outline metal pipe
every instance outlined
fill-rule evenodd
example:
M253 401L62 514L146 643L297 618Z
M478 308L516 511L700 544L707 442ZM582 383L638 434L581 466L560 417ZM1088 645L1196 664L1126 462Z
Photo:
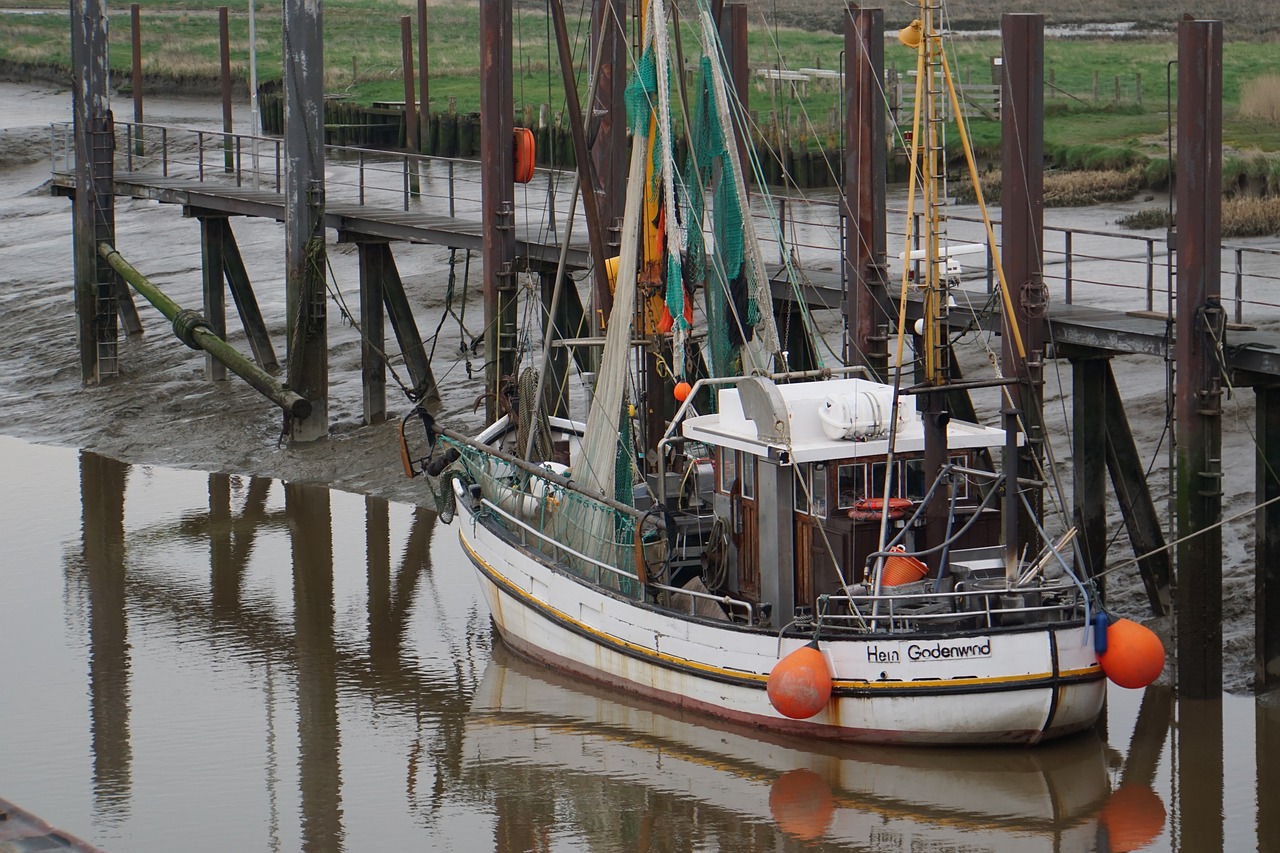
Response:
M191 348L204 351L242 378L251 386L295 418L304 419L311 415L312 404L254 364L213 332L200 314L189 309L184 309L162 292L140 272L126 261L110 243L100 241L97 251L117 273L173 323L174 334Z

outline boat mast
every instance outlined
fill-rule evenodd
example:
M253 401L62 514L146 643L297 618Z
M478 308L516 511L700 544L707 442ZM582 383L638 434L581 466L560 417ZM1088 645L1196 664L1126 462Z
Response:
M940 0L921 0L920 16L908 29L908 39L915 41L922 60L917 65L921 72L917 81L917 109L922 111L924 138L915 140L922 192L924 257L923 262L923 383L932 388L921 395L920 406L925 434L925 473L930 482L938 477L947 459L947 428L946 393L943 389L950 376L950 353L947 337L948 286L942 242L945 225L945 139L943 131L946 91L944 79L942 45L936 26L941 16ZM925 511L924 545L927 550L941 543L946 532L949 490L944 486L937 490ZM936 570L940 555L929 557L930 568Z

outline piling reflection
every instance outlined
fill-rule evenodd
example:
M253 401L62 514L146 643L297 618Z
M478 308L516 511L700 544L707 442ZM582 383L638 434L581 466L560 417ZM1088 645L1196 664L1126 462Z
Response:
M126 610L125 575L124 496L129 467L117 461L89 453L80 454L82 520L82 557L89 601L89 682L91 745L93 756L93 788L95 820L107 825L128 819L132 794L132 751L129 726L130 709L129 692L130 658Z
M446 834L454 845L511 852L554 848L771 851L808 849L1126 851L1280 849L1280 812L1267 805L1280 780L1280 696L1260 698L1250 709L1254 741L1237 711L1224 723L1224 708L1239 709L1241 700L1185 702L1167 686L1154 685L1110 718L1111 747L1099 732L1030 750L916 750L811 744L718 726L569 680L490 646L490 626L475 603L470 577L453 566L432 567L437 520L432 512L263 479L210 475L193 508L172 509L147 488L155 473L84 452L80 457L80 536L64 553L70 621L87 620L82 639L87 669L89 775L94 825L102 831L141 823L157 778L139 770L174 739L186 750L183 722L159 732L153 727L168 684L153 674L234 672L230 680L249 683L233 707L250 725L204 723L243 767L220 778L223 785L254 788L241 802L260 812L251 847L331 852L364 848L370 810L399 821L401 837L431 843ZM1240 779L1252 763L1255 784L1242 804ZM390 730L393 745L370 745ZM1235 815L1257 815L1245 828ZM181 756L167 772L183 773ZM450 821L468 815L468 828Z

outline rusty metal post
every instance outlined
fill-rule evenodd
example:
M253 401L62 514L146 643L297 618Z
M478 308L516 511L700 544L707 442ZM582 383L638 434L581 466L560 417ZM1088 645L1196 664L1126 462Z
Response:
M512 0L480 0L481 142L483 261L483 287L485 311L486 395L486 414L488 423L496 418L497 397L502 381L513 373L515 362L516 292L514 218Z
M134 2L130 7L132 54L132 92L134 111L135 132L134 143L134 153L138 156L143 156L145 149L143 138L143 130L141 126L144 120L143 113L142 65L141 40L140 4Z
M749 56L747 42L747 6L743 3L728 3L722 9L719 18L720 38L725 55L728 79L739 102L742 116L749 114L750 84L748 61ZM739 158L742 167L744 184L749 194L751 187L751 174L748 157L749 131L743 122L735 121L734 128Z
M1024 380L1017 387L1018 403L1027 442L1018 450L1020 476L1036 478L1043 445L1043 415L1038 364L1044 349L1042 319L1048 301L1043 279L1043 92L1044 16L1039 14L1006 14L1002 16L1001 118L1002 122L1002 208L1001 249L1006 282L1013 291L1010 299L1025 347L1026 359L1019 358L1011 335L1004 334L1002 358L1006 373ZM1029 545L1033 554L1038 550L1039 537L1033 519L1042 515L1043 495L1040 490L1023 492L1032 509L1030 513L1018 502L1018 551Z
M1216 354L1226 324L1220 301L1221 174L1222 162L1222 23L1217 21L1181 21L1178 28L1177 217L1176 401L1178 538L1183 541L1177 548L1177 666L1179 695L1192 699L1220 698L1222 687L1222 534L1219 526L1222 506L1221 455L1221 369Z
M328 424L327 397L328 387L327 306L325 285L326 259L324 235L324 82L322 6L319 0L283 0L285 127L286 286L287 290L288 343L287 368L288 386L312 403L312 412L305 418L285 419L291 441L310 441L326 437Z
M412 25L410 16L405 15L400 17L402 52L402 72L404 87L406 146L411 153L420 154L414 80L414 69Z
M228 7L224 6L218 8L220 53L221 87L224 159L224 171L229 174L234 172L235 163L234 156L234 146L231 134L233 130L229 32Z
M1256 430L1258 449L1256 460L1256 501L1259 505L1255 523L1255 692L1262 693L1280 686L1280 387L1272 385L1256 386Z
M595 179L591 184L581 183L584 200L589 193L596 196L599 220L605 232L606 253L612 257L618 253L620 224L623 214L628 166L628 150L624 98L627 73L626 0L603 0L593 4L590 56L599 54L601 58L587 123L587 138ZM591 327L594 334L600 334L612 305L612 296L606 271L596 267L593 276Z
M843 225L846 289L843 307L846 329L846 363L866 365L883 377L887 368L885 338L879 331L887 320L880 304L885 285L886 224L885 207L886 182L885 109L881 83L884 66L884 15L881 9L863 9L849 5L844 26L845 138L843 182L846 206Z
M419 126L418 140L419 144L418 152L431 150L430 135L429 67L428 58L428 23L427 0L418 0L417 12L418 22L418 88L420 97L418 110Z
M114 242L114 128L107 95L109 77L107 19L101 0L73 0L71 12L76 192L73 199L75 297L82 382L93 385L118 373L117 291L123 288L112 269L96 254L99 241Z

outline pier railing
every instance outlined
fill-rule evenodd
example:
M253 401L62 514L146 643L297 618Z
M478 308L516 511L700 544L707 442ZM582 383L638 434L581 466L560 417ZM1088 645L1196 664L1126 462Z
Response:
M1044 277L1049 302L1169 316L1176 288L1167 235L1162 232L1123 233L1116 229L1045 226ZM326 151L326 201L474 220L481 210L480 170L476 161L328 144ZM120 173L211 183L242 189L282 192L285 169L282 139L247 134L127 122L116 122L116 171ZM757 234L765 246L765 261L788 262L802 277L810 270L843 277L839 195L828 191L806 198L753 194L751 208ZM1222 247L1222 297L1230 319L1239 325L1280 319L1280 248L1229 242ZM572 183L559 170L537 169L533 181L518 188L517 218L557 240ZM905 210L889 209L887 274L891 283L900 281L907 216ZM956 258L962 283L984 282L988 294L994 290L996 277L990 251ZM74 172L74 146L69 123L51 127L51 168L56 175ZM946 244L986 244L985 231L978 216L952 212ZM909 271L919 278L920 261L912 261ZM919 213L912 234L920 234ZM581 220L575 227L584 234Z

